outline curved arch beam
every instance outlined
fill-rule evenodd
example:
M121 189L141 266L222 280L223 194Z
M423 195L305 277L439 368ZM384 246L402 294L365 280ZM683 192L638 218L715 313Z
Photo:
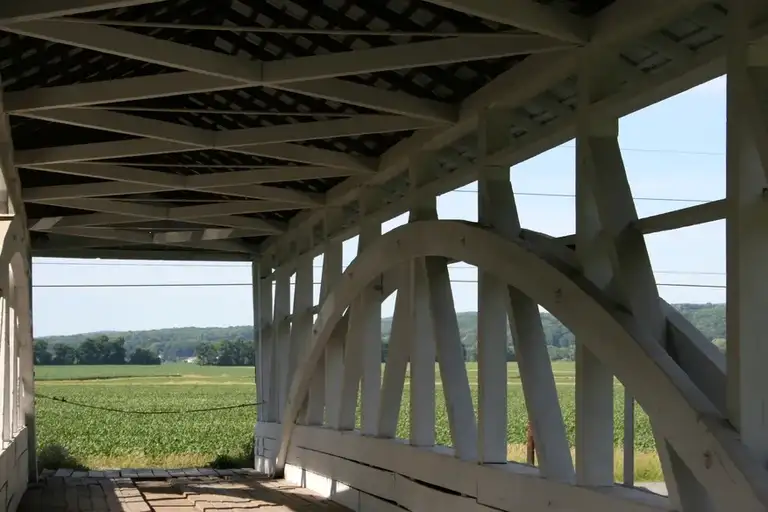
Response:
M657 341L640 328L629 313L605 298L601 291L584 278L537 253L533 247L520 240L510 240L472 223L456 221L423 221L406 224L382 236L349 266L337 286L328 296L319 313L308 350L291 385L287 407L282 419L283 429L276 465L277 473L282 471L299 409L308 391L312 373L334 328L347 306L367 284L387 269L410 259L427 256L441 256L468 263L487 270L528 295L567 325L575 335L589 341L590 349L613 370L650 416L656 420L663 435L710 493L717 506L749 511L765 510L768 505L768 473L750 456L716 408L675 363Z

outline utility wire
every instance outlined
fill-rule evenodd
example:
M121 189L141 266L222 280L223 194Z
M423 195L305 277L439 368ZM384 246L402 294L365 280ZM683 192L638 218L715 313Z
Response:
M35 399L40 398L49 400L74 406L111 412L126 414L151 415L172 414L182 414L208 412L258 406L265 402L252 402L227 406L200 409L178 410L158 410L154 411L126 410L89 404L73 401L63 398L44 395L39 393L35 393Z
M33 285L33 288L150 288L175 287L179 288L190 287L239 287L252 286L252 283L139 283L126 283L122 284L61 284ZM725 289L726 285L702 284L672 283L657 283L657 286L680 287L709 288L720 288ZM451 279L450 283L477 283L477 279ZM320 286L321 282L313 282L313 285ZM296 285L292 281L290 285Z
M142 264L122 262L101 262L97 263L83 262L46 262L35 262L34 265L69 266L106 267L136 267L140 268L149 267L193 268L235 268L250 269L252 265L222 264L188 264L164 263L152 263ZM726 272L700 271L666 270L653 270L657 274L690 275L702 275L725 276ZM450 264L449 269L471 270L476 268L476 266L460 264ZM322 265L313 265L313 269L322 269ZM342 265L346 268L350 263Z

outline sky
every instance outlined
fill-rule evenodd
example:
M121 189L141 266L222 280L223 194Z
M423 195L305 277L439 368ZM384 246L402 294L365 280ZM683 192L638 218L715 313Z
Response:
M33 319L35 336L114 330L138 330L190 326L204 327L252 324L251 266L247 263L217 262L160 262L37 258L33 260ZM725 76L714 80L621 119L619 140L639 217L645 217L725 197ZM725 221L645 236L661 296L671 303L725 303ZM509 169L523 227L556 236L574 233L574 142L569 142ZM438 215L442 218L476 220L477 206L476 183L438 197ZM458 263L451 270L456 311L476 311L477 284L475 269ZM104 285L149 284L167 286L106 288L56 288L51 285ZM344 242L344 263L350 262L356 254L357 237ZM319 293L321 258L315 259L315 302ZM232 283L236 286L174 287L170 284ZM407 221L403 215L384 224L385 232ZM382 316L391 316L395 301L391 297L382 306ZM662 284L713 285L721 288L666 286Z

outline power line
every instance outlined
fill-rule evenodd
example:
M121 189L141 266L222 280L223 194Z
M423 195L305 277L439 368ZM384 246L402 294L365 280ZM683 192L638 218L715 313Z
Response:
M714 199L679 198L645 197L632 197L636 201L672 202L693 203L702 204L714 201ZM575 198L575 194L557 193L546 193L524 192L515 192L516 196L554 197L561 198ZM454 193L471 193L476 194L479 192L474 189L456 189L445 194Z
M64 289L79 288L157 288L170 287L182 288L186 287L190 288L195 287L251 287L253 283L134 283L100 284L61 284L33 285L33 288ZM672 283L657 283L657 286L725 289L726 285L702 284ZM451 279L450 283L477 283L477 279ZM313 282L313 285L320 286L321 282ZM290 284L295 285L292 281Z
M147 267L197 268L234 268L251 269L251 264L214 264L198 263L190 264L162 263L148 263L144 264L123 262L101 262L97 263L85 262L36 262L35 265L68 266L109 267L136 267L140 268ZM654 270L654 273L659 274L686 275L702 275L725 276L726 272L700 271L666 270ZM450 264L449 269L474 270L478 267L470 265L460 264ZM322 269L322 265L313 265L313 269ZM347 263L342 266L345 268L350 264Z
M99 410L109 412L114 412L124 414L153 415L168 414L183 414L218 411L235 409L247 407L254 407L262 404L265 402L253 402L238 404L234 405L200 409L178 410L153 410L149 411L135 410L127 410L89 404L73 401L63 398L44 395L39 393L35 393L35 398L41 398L73 406Z
M686 155L709 156L724 156L727 154L723 151L705 151L683 150L656 148L634 148L620 147L621 152L629 152L652 153L671 154ZM575 149L575 145L571 144L563 144L552 149Z

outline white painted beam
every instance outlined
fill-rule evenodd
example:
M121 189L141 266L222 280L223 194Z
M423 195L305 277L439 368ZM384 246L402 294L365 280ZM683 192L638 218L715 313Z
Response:
M507 309L507 287L482 269L478 269L477 340L478 382L478 439L479 461L483 463L507 463ZM509 167L485 167L478 182L478 222L492 229L503 228L506 219L512 212L508 211L510 205L498 200L505 187L511 192L509 185ZM478 154L482 158L507 145L509 141L508 120L498 110L493 115L486 113L481 120L478 129Z
M28 118L94 129L159 140L186 144L200 148L212 148L215 144L215 138L216 132L175 123L146 118L138 116L104 110L67 108L69 109L52 109L34 112L28 112L20 115Z
M54 146L45 148L15 151L15 158L17 166L21 167L72 162L109 159L160 154L166 154L198 150L197 147L175 142L147 139L131 139L129 140L74 145L68 146Z
M330 339L325 351L323 365L325 372L325 423L333 427L337 426L338 422L344 372L345 332L338 332ZM342 273L342 260L343 252L341 242L328 240L323 257L323 271L324 281L328 283L327 294L322 296L321 305L340 280ZM310 400L312 400L313 391L310 391Z
M451 9L499 23L505 24L571 42L578 43L586 42L588 38L588 22L577 17L560 8L544 5L532 0L508 0L502 3L492 0L427 0L430 2Z
M381 354L382 350L381 329L381 302L383 298L378 290L380 283L372 282L370 286L360 298L360 325L359 338L352 341L362 345L361 362L360 400L361 432L366 435L375 435L378 428L378 415L380 407L382 378L381 371ZM358 242L358 255L364 253L381 235L382 224L363 220L360 236ZM361 204L361 213L364 217L366 209L370 207L371 196L366 195Z
M393 115L377 115L359 115L344 119L284 124L266 127L252 128L220 132L216 132L213 145L217 148L248 147L257 145L355 136L370 134L395 132L425 128L435 126L436 122L427 120Z
M45 229L56 227L112 226L123 224L132 224L145 220L134 215L128 215L112 213L93 213L89 214L39 218L29 221L30 230ZM219 226L251 231L253 236L281 233L285 231L285 225L279 222L231 215L232 216L217 216L205 217L201 219L186 218L180 222L210 226ZM171 220L166 217L157 216L147 220Z
M763 368L768 357L763 328L768 324L768 319L763 306L768 298L765 263L768 253L768 238L765 233L768 163L764 146L768 140L768 116L764 108L765 92L759 85L768 68L761 66L764 62L750 60L748 28L757 11L755 3L742 0L731 0L729 4L727 70L726 200L727 306L727 406L729 419L740 431L741 441L762 466L768 465L768 423L765 412L768 408L768 375Z
M84 31L73 24L62 22L33 22L4 25L3 30L121 56L255 85L277 86L281 83L296 81L311 81L315 79L393 69L400 69L556 50L568 45L542 36L522 36L515 38L506 35L495 38L456 38L355 51L263 63L250 61L108 27L95 25ZM347 87L345 83L335 78L319 81L332 88ZM376 95L387 96L386 91L368 88L368 103ZM342 101L355 103L354 98ZM363 91L358 87L355 92Z
M329 79L327 80L307 81L272 85L276 89L294 92L313 97L360 106L389 113L439 122L454 122L458 116L456 108L452 105L435 101L422 99L397 91L391 91L363 85L344 80Z
M436 379L435 362L437 357L435 336L430 313L430 295L424 258L417 258L408 263L408 285L398 291L411 294L409 315L411 327L410 333L410 380L409 441L412 446L421 447L434 447L436 432ZM409 175L409 187L413 192L434 172L437 165L436 155L426 152L418 155L410 162ZM410 204L409 222L425 221L438 219L436 198L427 196Z
M28 0L23 2L8 2L0 6L0 23L15 23L80 14L103 10L122 8L145 4L159 3L167 0Z
M577 116L576 161L575 181L576 185L576 254L584 276L600 289L607 289L614 277L609 255L604 249L601 234L603 228L597 209L595 195L597 186L593 158L588 145L590 137L601 135L610 137L618 134L618 121L614 119L598 119L593 122L589 108L592 103L600 98L603 90L598 87L599 80L605 78L605 74L600 75L597 68L598 56L585 61L579 77L579 92ZM613 373L591 350L592 341L576 337L576 479L582 485L604 486L613 484L614 479L613 472L614 468Z
M478 457L477 444L477 424L471 394L453 299L449 274L446 262L443 258L427 258L425 262L429 299L430 316L436 342L438 362L453 445L456 457L462 460L476 461Z
M600 359L616 370L617 376L630 388L649 415L657 422L666 439L694 474L717 497L716 506L725 510L735 505L739 510L760 510L768 505L768 493L762 484L766 471L735 438L734 428L722 419L713 405L698 391L670 357L635 319L598 289L527 244L512 240L465 221L433 221L406 224L387 233L348 270L349 279L344 279L334 291L318 314L314 340L303 368L293 383L287 409L283 415L281 444L276 463L277 475L281 474L295 428L294 422L308 391L311 373L328 339L347 307L375 276L414 258L435 255L493 270L504 281L527 295L563 321L577 337L590 340L592 349ZM702 463L701 454L707 451L712 454ZM502 508L519 502L512 500L503 503Z
M413 328L411 314L411 304L412 296L410 284L410 273L408 268L403 268L401 272L400 280L402 284L398 288L388 343L388 348L381 388L381 397L376 436L382 438L394 438L397 429L409 357L411 350L411 332Z
M78 237L92 238L106 240L112 240L131 244L164 245L200 248L207 250L215 250L229 252L251 253L252 250L237 242L221 240L209 241L197 240L189 240L177 241L164 237L155 238L153 234L127 230L122 230L98 227L77 228L71 227L60 227L53 229L35 229L39 231L50 231L55 233Z
M185 190L210 191L209 183L218 186L212 191L219 194L255 199L273 200L305 206L317 206L323 204L323 195L290 189L253 184L250 181L258 181L259 172L254 178L242 178L239 171L204 175L185 176L116 165L91 165L84 163L64 163L47 166L29 166L38 170L102 179L114 180L118 183L91 183L79 185L65 185L45 187L35 187L24 191L23 197L26 202L44 202L50 200L133 194L166 190ZM216 182L216 177L221 177L221 183ZM227 182L235 182L231 186Z
M406 170L408 159L419 151L441 149L464 137L476 127L478 110L501 102L510 107L517 106L565 80L575 72L583 49L575 49L544 55L533 55L464 101L461 107L464 112L456 126L416 133L412 138L393 147L381 160L381 167L374 178L351 180L336 187L329 195L339 197L342 204L356 200L356 188L363 184L387 180ZM695 60L680 66L672 65L668 70L650 77L599 103L595 108L622 116L719 75L725 69L722 61L723 45L716 42L698 52ZM621 23L604 22L599 34L619 46L670 21L693 9L698 1L682 0L678 2L658 1L632 8L643 11L621 18ZM573 118L559 123L551 123L517 140L516 144L496 153L492 160L510 165L527 159L545 150L565 142L573 136ZM419 193L425 195L440 194L473 181L483 163L466 164L447 177L423 187ZM380 209L376 215L383 220L407 211L411 198L398 201ZM318 222L321 212L306 212L292 221L292 229ZM354 236L356 230L338 227L337 236ZM753 36L768 31L768 27L762 25L754 27ZM267 253L274 250L271 240L264 246ZM636 2L629 0L623 5L630 7Z
M271 411L277 418L281 418L284 412L290 383L288 370L289 366L291 329L291 322L285 320L291 312L290 307L290 274L286 269L278 267L275 271L275 296L272 326L273 343L277 351L276 357L277 365L275 372L276 383L273 389L272 400L273 406Z
M494 291L494 301L506 308L494 313L503 324L508 320L530 423L532 427L541 474L547 478L571 484L575 479L571 454L538 306L531 298L512 287L502 284L501 291L491 288L499 282L496 276L484 273L487 280L486 286ZM510 239L520 239L521 227L507 166L486 167L480 180L482 200L478 213L480 223ZM501 417L495 416L497 408L506 411L507 372L506 362L502 365L497 359L504 360L499 346L496 354L483 354L485 371L494 372L481 379L490 390L485 390L479 401L480 425L490 432L486 436L495 441L498 451L506 447L506 412ZM510 135L505 129L509 121L502 110L481 113L480 126L480 154L490 154L504 144ZM506 327L498 333L506 349ZM485 394L496 392L503 389L503 398L497 394L486 398ZM481 440L485 439L481 429Z
M267 84L282 84L350 75L458 63L551 51L564 48L571 45L545 37L534 35L500 35L481 38L459 37L360 50L272 61L263 64L263 81Z
M230 79L190 72L177 72L157 75L144 76L60 86L53 86L10 92L5 94L5 105L7 112L17 114L42 110L77 107L190 94L238 89L248 87L248 84Z

